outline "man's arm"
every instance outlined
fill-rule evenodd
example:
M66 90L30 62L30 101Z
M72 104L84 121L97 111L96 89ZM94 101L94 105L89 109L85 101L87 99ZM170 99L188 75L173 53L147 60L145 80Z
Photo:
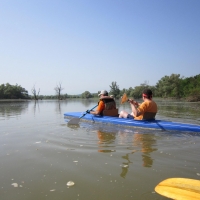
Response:
M94 110L96 111L90 111L90 114L99 115L100 113L100 111L98 110Z
M136 117L137 117L141 115L140 110L139 112L136 106L137 106L140 104L135 101L130 99L129 102L131 106L132 112L135 118Z
M90 111L90 114L99 115L100 115L104 108L104 103L101 101L100 101L98 106L96 110L94 111Z

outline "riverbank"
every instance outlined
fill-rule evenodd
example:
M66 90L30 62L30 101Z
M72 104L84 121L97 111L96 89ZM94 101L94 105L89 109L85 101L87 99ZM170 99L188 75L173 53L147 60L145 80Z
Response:
M0 102L24 102L31 101L31 99L0 99Z
M183 102L200 102L200 97L192 98L193 97L183 98L165 97L162 97L164 98L158 97L153 97L154 101L173 101L175 100ZM0 99L0 102L20 102L35 101L34 99ZM95 98L88 98L88 100L94 100L99 101L99 98L97 97L93 97ZM60 99L60 101L63 101L71 99L78 99L76 98L67 98L65 99ZM37 99L40 100L59 100L57 99ZM142 99L136 99L134 100L142 101ZM116 101L120 101L120 99L115 99Z

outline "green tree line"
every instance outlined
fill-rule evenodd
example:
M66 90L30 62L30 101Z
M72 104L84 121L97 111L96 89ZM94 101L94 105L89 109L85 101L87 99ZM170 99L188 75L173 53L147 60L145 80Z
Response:
M1 84L0 87L0 99L25 99L29 98L28 91L24 88L19 85L15 84L17 85L11 85L8 83L4 84Z
M109 95L113 95L117 99L121 97L125 93L130 97L137 98L141 98L142 92L145 88L151 89L154 97L169 98L184 98L189 101L200 101L200 74L192 77L180 77L180 74L172 74L169 76L165 76L160 79L154 87L145 82L138 86L134 87L120 89L119 85L115 81L111 82L110 88ZM24 99L33 98L34 100L34 95L32 96L28 94L27 90L19 85L11 85L7 83L0 85L0 99ZM62 100L68 98L97 98L100 91L96 93L91 93L88 91L83 92L83 93L78 95L74 95L62 94L60 92L64 89L61 87L61 83L56 87L57 91L59 89L59 99L58 95L38 95L37 99L58 99Z
M157 82L155 86L151 86L146 82L143 83L139 86L137 86L133 88L132 87L128 88L129 89L124 88L120 90L119 85L117 85L117 82L113 81L110 86L110 88L109 95L113 95L114 97L118 99L125 93L130 97L137 98L141 98L142 93L144 89L148 88L152 90L154 97L169 98L184 98L188 101L200 101L200 74L193 77L186 78L182 77L180 77L180 74L172 74L169 76L165 76L163 77ZM89 91L85 91L81 96L81 98L88 98L97 97L97 96L100 91L99 92L95 94L91 94Z
M162 97L184 98L187 98L188 101L200 101L200 74L193 77L186 78L182 77L180 77L180 74L173 74L170 76L165 76L158 81L155 87L155 96Z

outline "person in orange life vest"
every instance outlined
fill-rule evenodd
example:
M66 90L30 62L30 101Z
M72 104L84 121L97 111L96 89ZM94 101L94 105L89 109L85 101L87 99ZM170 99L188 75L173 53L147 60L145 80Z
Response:
M113 98L108 96L108 92L106 90L102 90L98 95L100 98L100 100L99 100L97 109L94 112L93 110L88 112L88 113L96 115L103 115L103 111L106 109L110 110L111 109L116 109L116 104Z
M155 119L155 116L157 112L157 105L152 99L152 91L149 89L145 89L143 92L142 97L144 102L140 104L137 102L131 99L128 100L131 106L132 112L131 114L130 114L125 111L121 111L119 117L120 118L131 118L137 120L142 120L145 113L147 113L147 112L152 114L152 119Z

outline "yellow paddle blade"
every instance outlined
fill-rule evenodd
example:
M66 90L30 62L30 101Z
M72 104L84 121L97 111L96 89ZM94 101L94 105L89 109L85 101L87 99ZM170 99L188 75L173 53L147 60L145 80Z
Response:
M161 182L155 187L155 191L160 194L164 196L172 199L181 200L199 200L200 198L200 182L199 180L183 178L170 178Z
M124 93L121 99L121 104L122 104L128 101L128 97L127 97L126 93Z

